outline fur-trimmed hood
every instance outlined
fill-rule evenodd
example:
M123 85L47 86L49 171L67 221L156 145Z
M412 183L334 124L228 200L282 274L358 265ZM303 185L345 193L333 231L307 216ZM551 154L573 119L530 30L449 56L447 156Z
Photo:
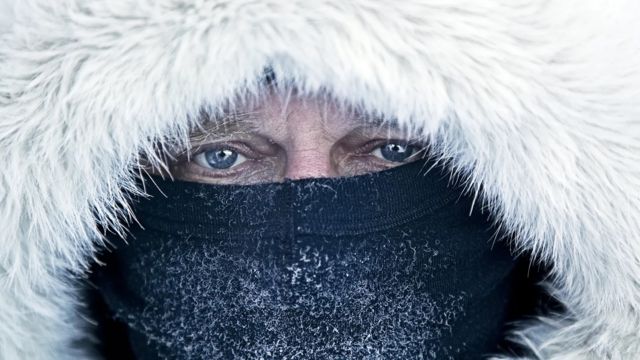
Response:
M637 1L559 0L447 0L337 0L315 1L287 0L108 0L1 0L0 5L0 245L0 359L41 359L90 357L77 343L89 335L79 296L79 282L103 244L101 227L119 228L127 214L127 192L134 191L140 154L151 153L158 143L183 137L203 106L216 108L241 95L256 92L260 75L266 67L305 93L326 92L338 99L422 129L451 168L467 182L469 191L480 195L503 229L515 235L514 246L552 268L546 289L567 309L521 325L512 335L531 350L531 357L543 359L640 359L640 5Z

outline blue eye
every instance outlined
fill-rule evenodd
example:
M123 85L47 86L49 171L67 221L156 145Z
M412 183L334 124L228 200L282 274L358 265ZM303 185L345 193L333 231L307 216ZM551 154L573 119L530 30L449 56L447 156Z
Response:
M236 151L226 147L221 147L217 148L214 148L201 152L194 157L194 161L201 166L210 169L220 170L229 169L238 165L245 161L247 159Z
M410 157L415 153L416 147L410 145L399 143L387 143L375 149L372 153L375 156L384 160L392 162L402 162L406 160Z

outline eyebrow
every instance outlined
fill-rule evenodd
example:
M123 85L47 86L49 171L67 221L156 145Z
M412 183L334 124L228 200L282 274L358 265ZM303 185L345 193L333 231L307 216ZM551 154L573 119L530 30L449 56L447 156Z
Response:
M207 137L214 136L217 138L223 138L234 134L251 132L257 130L256 122L260 117L261 111L224 111L217 115L212 114L203 110L199 118L198 126L194 128L189 137L191 141L197 141L206 139Z
M354 113L354 121L360 122L360 125L356 127L362 131L366 130L375 129L375 131L380 131L384 130L389 131L402 131L403 129L395 120L387 118L383 116L379 115L373 115L365 113Z
M190 141L195 142L200 142L212 137L220 140L233 135L246 134L257 131L259 127L257 124L264 115L264 111L254 110L223 110L218 115L202 110L197 127L195 127L189 136ZM368 130L383 131L403 131L397 122L379 115L372 115L365 112L353 111L349 111L347 115L351 121L359 124L352 130L364 132Z

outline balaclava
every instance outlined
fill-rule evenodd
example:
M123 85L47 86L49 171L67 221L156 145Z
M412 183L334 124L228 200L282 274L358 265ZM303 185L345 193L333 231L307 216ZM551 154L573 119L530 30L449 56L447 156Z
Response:
M114 317L128 326L130 343L137 358L279 359L476 359L495 350L501 335L511 283L512 257L502 241L498 241L488 219L438 165L418 161L389 170L349 178L309 179L257 185L213 185L159 179L147 184L149 197L136 200L135 211L139 223L131 226L127 242L112 240L118 245L94 279Z

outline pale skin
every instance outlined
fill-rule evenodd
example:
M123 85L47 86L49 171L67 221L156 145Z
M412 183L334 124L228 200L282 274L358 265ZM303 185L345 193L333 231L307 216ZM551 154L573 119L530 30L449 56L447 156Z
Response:
M385 170L416 160L424 155L424 145L406 136L401 130L387 122L370 118L353 111L347 111L328 101L314 97L284 96L271 93L254 104L238 108L221 119L204 123L201 130L191 133L191 150L177 155L175 160L167 164L172 177L180 180L214 184L250 184L282 181L289 179L319 178L352 176Z

